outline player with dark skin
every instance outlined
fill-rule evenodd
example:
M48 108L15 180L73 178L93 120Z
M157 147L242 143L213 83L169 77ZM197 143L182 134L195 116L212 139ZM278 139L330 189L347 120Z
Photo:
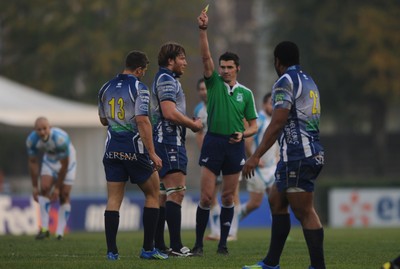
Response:
M269 193L269 202L272 215L272 221L270 246L267 256L261 261L254 265L242 267L245 269L279 269L279 262L290 228L289 205L293 211L296 217L300 221L309 251L311 263L310 269L325 269L323 242L324 235L322 225L314 207L314 184L324 164L324 154L322 146L319 141L319 120L320 116L319 93L318 88L310 76L301 70L299 63L299 51L297 45L289 41L285 41L278 44L274 51L275 60L274 65L279 78L273 87L272 98L274 106L271 121L266 130L259 146L246 162L242 172L243 177L248 178L254 175L254 171L259 163L261 157L278 139L281 150L281 157L275 173L276 180Z

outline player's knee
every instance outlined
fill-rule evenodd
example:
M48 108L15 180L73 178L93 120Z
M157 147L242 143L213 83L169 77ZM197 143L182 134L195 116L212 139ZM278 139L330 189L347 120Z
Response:
M231 193L222 193L221 196L221 201L223 205L230 205L234 203L234 195Z
M209 195L202 194L200 199L200 203L203 208L211 208L211 207L213 204L213 196Z

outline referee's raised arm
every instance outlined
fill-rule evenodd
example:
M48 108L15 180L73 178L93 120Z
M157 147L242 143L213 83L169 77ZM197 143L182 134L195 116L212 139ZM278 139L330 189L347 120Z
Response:
M208 24L208 17L206 13L206 10L203 10L200 14L198 18L198 24L200 32L200 50L203 63L204 71L204 77L208 78L211 77L212 73L214 70L214 64L211 55L209 47L207 32Z

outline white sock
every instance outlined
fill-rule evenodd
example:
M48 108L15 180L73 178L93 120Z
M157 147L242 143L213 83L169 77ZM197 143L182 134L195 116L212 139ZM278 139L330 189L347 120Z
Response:
M41 227L42 227L43 230L48 230L49 224L49 219L50 203L50 199L46 197L42 196L38 196L38 200L40 208Z
M218 236L220 236L220 215L221 209L218 203L217 205L212 206L210 210L210 215L209 222L211 231L211 235Z
M241 220L245 218L248 214L247 209L247 203L245 203L241 205L239 216L240 219L238 220Z
M58 221L56 234L59 235L63 236L64 235L64 231L71 211L71 205L66 203L66 204L61 204L58 212Z
M230 231L229 235L232 236L236 237L237 235L239 223L239 214L241 210L241 206L240 204L234 207L234 214L231 227L230 226Z

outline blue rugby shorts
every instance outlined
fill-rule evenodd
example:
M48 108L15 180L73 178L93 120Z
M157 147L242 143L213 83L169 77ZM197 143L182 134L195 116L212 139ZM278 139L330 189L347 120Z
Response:
M162 169L158 171L161 179L167 174L172 171L182 171L186 176L187 170L187 166L188 162L186 150L184 146L181 146L165 144L154 142L157 155L161 158L163 164Z
M136 184L140 184L146 181L151 176L154 171L153 164L148 155L149 154L141 154L129 152L120 152L106 151L103 158L103 163L105 171L107 181L112 182L124 182L130 180L131 183Z
M303 159L294 161L284 162L280 160L277 165L277 168L275 173L276 183L279 192L283 192L292 187L296 187L302 189L307 192L314 192L315 182L324 165L324 155L322 151L320 153L308 158Z
M207 167L211 171L216 175L219 176L222 171L222 175L228 175L237 173L241 171L246 159L245 153L244 140L238 143L232 144L229 143L229 136L221 135L208 132L205 136L203 143L199 160L199 165Z

